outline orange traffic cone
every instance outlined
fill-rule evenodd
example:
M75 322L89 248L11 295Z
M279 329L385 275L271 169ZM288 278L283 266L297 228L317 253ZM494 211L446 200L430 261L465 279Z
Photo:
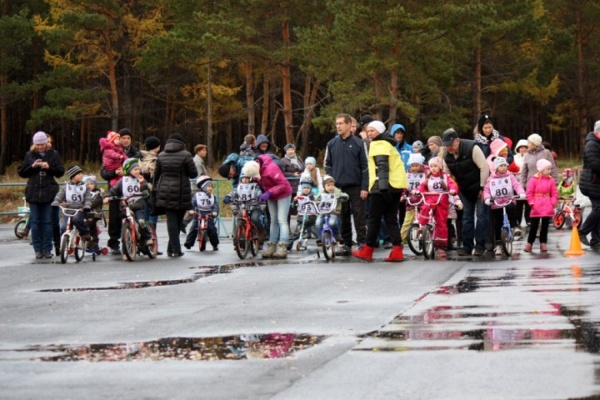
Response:
M582 255L586 253L582 248L578 231L577 227L573 227L572 232L571 240L569 250L565 252L565 256L578 256Z

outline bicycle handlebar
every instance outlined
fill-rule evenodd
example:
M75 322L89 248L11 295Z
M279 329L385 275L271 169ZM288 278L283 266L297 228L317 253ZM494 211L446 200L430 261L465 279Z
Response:
M444 195L450 195L450 193L446 191L444 192L420 192L418 191L413 194L410 195L420 196L420 199L418 203L413 204L409 201L410 206L411 205L417 205L421 203L422 203L429 206L435 205L434 206L439 204L441 200ZM427 195L437 195L437 201L433 202L428 202L425 200L425 196L429 196Z
M59 206L59 207L65 216L69 217L73 217L78 213L83 211L83 209L74 209L61 206Z
M517 200L521 198L520 197L519 195L514 195L516 196L512 196L506 203L498 203L496 199L497 198L490 198L492 201L494 205L501 207L505 207L509 205L513 200Z

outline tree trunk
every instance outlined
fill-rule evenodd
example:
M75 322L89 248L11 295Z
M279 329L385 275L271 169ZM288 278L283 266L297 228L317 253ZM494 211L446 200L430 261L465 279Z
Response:
M207 139L208 137L207 145L207 149L208 165L211 166L214 164L213 153L213 135L212 100L212 84L211 65L210 60L207 64Z
M79 165L82 165L84 161L84 152L81 150L85 148L85 146L87 133L85 123L86 119L82 118L80 122L80 131L78 153L78 161Z
M303 159L308 154L309 140L308 138L314 115L314 110L316 99L320 86L321 81L319 79L312 87L312 74L308 73L306 77L303 101L303 123L298 132L299 139L295 142L302 147L299 154Z
M390 82L390 106L388 126L395 124L396 120L397 110L398 88L398 71L394 69L391 73Z
M256 110L254 96L254 78L253 74L252 65L250 61L246 61L248 62L243 63L245 69L246 87L246 104L248 115L248 125L247 134L251 134L255 135L256 133L255 123L256 119Z
M583 43L581 9L577 7L576 14L576 37L577 59L577 93L579 132L580 139L579 144L580 147L578 151L584 148L585 144L585 139L588 133L587 106L586 101L584 56Z
M114 131L118 131L119 117L119 99L117 85L115 60L113 55L111 37L109 32L104 32L105 36L106 44L105 51L107 59L107 64L109 77L109 81L111 94L111 104L112 108L111 113L111 129Z
M270 82L269 78L265 75L263 79L263 101L262 110L261 125L261 129L259 133L265 134L268 130L267 131L270 109Z
M481 44L479 39L475 48L474 61L474 77L473 100L473 123L475 124L481 114L481 90L482 86L481 53Z
M291 84L291 70L290 66L291 62L288 57L282 64L282 78L283 100L283 108L286 143L292 143L294 140L292 107ZM283 43L285 47L288 47L290 43L290 38L289 23L287 19L285 19L282 26L282 31Z

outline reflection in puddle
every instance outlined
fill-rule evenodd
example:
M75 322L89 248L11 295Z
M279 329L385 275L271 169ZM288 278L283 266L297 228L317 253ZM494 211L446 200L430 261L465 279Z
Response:
M441 286L425 296L421 296L417 301L425 310L415 315L401 315L382 328L363 337L363 342L355 349L365 351L393 351L465 349L483 351L493 351L522 348L549 348L569 348L597 354L600 350L600 322L589 320L586 308L562 306L551 297L544 298L543 310L537 310L538 305L514 302L501 306L489 303L491 293L499 298L505 296L521 296L517 293L539 293L551 296L555 293L579 292L584 293L598 290L600 268L596 266L561 269L542 267L502 270L479 269L471 270L471 274L454 285Z
M320 343L324 337L289 333L272 333L270 334L255 334L234 336L203 338L164 338L147 342L107 344L75 345L59 345L33 346L18 350L3 350L0 354L9 352L48 353L61 353L56 355L43 355L35 356L33 360L48 361L89 361L93 362L114 361L149 361L172 360L208 361L221 360L270 359L287 357L294 353L313 346ZM13 358L1 358L15 360Z

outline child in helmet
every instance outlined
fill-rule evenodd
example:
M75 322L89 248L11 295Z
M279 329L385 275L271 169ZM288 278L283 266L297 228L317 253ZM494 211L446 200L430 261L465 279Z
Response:
M148 247L153 246L154 242L147 221L144 219L145 215L145 200L149 195L151 187L149 183L144 178L141 172L138 158L128 158L123 163L122 167L124 176L108 191L108 197L104 198L104 203L108 203L111 198L124 198L130 208L134 213L137 221L140 227L140 232L143 240Z
M321 232L323 225L323 214L329 214L329 225L333 231L335 239L339 243L341 243L341 236L339 236L338 221L338 217L341 211L342 202L348 201L349 196L336 187L334 178L329 175L325 175L323 178L323 190L315 199L319 208L319 214L317 217L316 222L317 232Z
M76 214L72 219L73 225L76 227L84 241L89 241L91 238L89 229L85 222L85 214L91 210L91 196L83 180L83 175L82 170L78 165L73 165L67 169L66 173L70 180L56 195L52 205L56 207L65 204L66 208L73 209L83 209L83 211ZM61 226L61 234L66 228L66 219L65 217L63 226Z
M250 216L253 223L256 227L258 231L260 245L264 242L266 232L265 229L264 222L267 218L261 218L265 213L266 205L264 202L260 202L260 197L263 193L263 191L258 183L254 181L251 177L241 172L239 184L237 186L231 194L232 198L238 202L243 202ZM240 218L238 207L236 204L232 204L232 212Z
M214 251L218 251L219 240L216 227L214 220L219 214L219 205L213 193L213 185L211 177L203 175L196 179L196 185L199 191L195 193L192 199L193 210L189 210L189 214L199 213L203 217L210 216L207 225L207 235ZM192 226L188 234L184 245L187 249L191 249L198 236L198 218L192 219ZM206 243L204 242L200 251L205 251Z
M91 240L88 244L88 249L92 251L99 249L98 241L99 229L97 226L97 221L101 219L103 200L102 191L97 184L96 177L92 175L83 176L83 181L86 185L91 197L91 212L86 215L86 223L90 230Z
M572 168L567 168L563 170L558 186L559 198L564 199L571 198L575 196L576 188L574 181L574 174Z
M297 222L295 230L289 237L290 243L296 240L300 237L303 222L304 220L304 230L317 236L315 229L315 226L318 212L315 205L312 201L315 197L312 195L313 183L312 179L308 176L303 176L300 180L299 188L300 193L293 198L294 202L297 202L298 215L297 216ZM306 215L306 221L304 219Z

